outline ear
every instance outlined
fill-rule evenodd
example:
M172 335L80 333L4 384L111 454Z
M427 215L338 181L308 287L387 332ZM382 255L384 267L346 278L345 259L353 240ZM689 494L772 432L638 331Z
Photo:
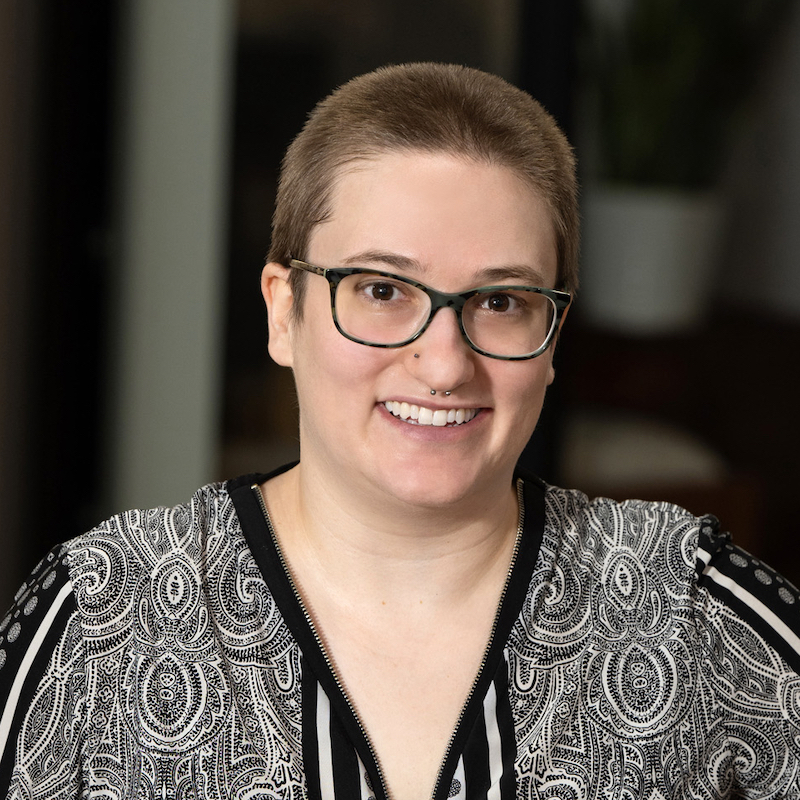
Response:
M280 365L291 367L293 362L293 352L291 338L291 311L293 304L293 296L289 281L289 269L277 263L271 262L265 265L261 278L261 289L267 311L269 335L268 349L273 360Z

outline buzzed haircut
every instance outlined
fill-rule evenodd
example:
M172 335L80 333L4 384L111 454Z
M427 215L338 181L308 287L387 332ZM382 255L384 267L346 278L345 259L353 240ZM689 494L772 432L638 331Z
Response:
M557 289L576 290L579 241L578 193L573 150L551 116L530 95L497 76L463 66L425 62L388 66L350 80L317 104L283 158L268 259L286 266L291 258L304 259L314 227L327 219L331 212L331 197L335 181L352 163L396 152L444 153L510 169L538 194L549 209L554 229L558 260ZM306 273L293 269L290 276L296 319L301 317Z

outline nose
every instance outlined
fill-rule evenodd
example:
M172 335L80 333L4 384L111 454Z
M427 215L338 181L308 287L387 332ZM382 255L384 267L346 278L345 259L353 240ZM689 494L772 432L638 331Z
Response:
M425 332L408 347L417 357L410 357L410 371L425 385L425 390L452 391L471 380L475 372L475 359L478 355L469 346L462 334L455 312L448 308L441 308L435 314Z

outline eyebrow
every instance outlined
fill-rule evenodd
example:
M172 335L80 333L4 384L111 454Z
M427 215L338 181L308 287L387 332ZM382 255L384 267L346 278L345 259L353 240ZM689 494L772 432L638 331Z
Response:
M347 266L378 262L379 264L410 272L423 273L427 270L420 262L415 259L395 253L381 251L369 250L355 254L343 260L343 264Z
M474 278L478 285L489 285L502 281L514 281L525 285L542 287L547 286L543 274L530 265L520 264L508 264L482 268L475 273ZM343 265L348 266L371 264L386 266L405 272L424 275L428 271L425 265L413 258L390 252L371 250L367 250L350 256L343 261Z
M543 275L533 267L526 265L509 264L493 267L489 267L479 270L476 276L484 286L501 281L514 281L525 285L543 287L547 285Z

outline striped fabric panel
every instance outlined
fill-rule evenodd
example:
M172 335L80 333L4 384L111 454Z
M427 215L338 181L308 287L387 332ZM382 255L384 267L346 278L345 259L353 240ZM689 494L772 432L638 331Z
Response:
M500 735L499 722L497 718L497 700L496 685L492 681L484 701L484 722L486 729L488 749L489 781L489 788L487 794L487 800L501 800L500 782L503 771L502 745Z
M0 793L3 797L8 788L15 759L15 745L21 723L28 710L58 640L62 636L75 607L72 585L62 558L63 550L59 547L53 550L37 567L18 593L15 604L0 623L0 697L6 699L0 713Z
M286 574L257 485L270 476L248 476L228 485L247 541L280 611L302 651L302 744L305 776L309 800L374 800L387 800L378 776L379 770L370 747L331 670L327 659ZM465 708L463 718L453 738L453 750L447 754L434 800L456 797L484 799L490 796L506 800L513 800L516 787L515 768L516 745L508 691L508 665L504 649L524 602L542 542L545 514L545 485L537 479L518 480L518 490L522 492L523 534L516 562L497 618L495 631L473 694Z
M731 543L728 536L717 534L717 521L712 517L703 520L697 554L700 582L709 592L730 607L772 646L796 672L800 672L800 592L789 582L767 565Z
M329 713L328 728L331 745L331 762L333 774L334 798L358 798L361 793L361 777L359 767L359 760L356 752L348 738L338 715L330 713L330 705L328 704ZM320 758L320 769L322 774L322 758Z
M330 701L321 684L317 682L310 670L305 669L303 675L303 744L304 762L309 800L360 800L374 800L374 794L371 789L372 781L344 729L337 715L333 713Z
M333 772L333 760L331 740L331 726L330 703L321 686L317 683L317 697L315 721L318 746L317 760L319 771L319 787L321 800L335 800L336 796Z
M68 583L62 586L41 622L34 630L27 647L21 654L22 658L17 669L0 718L0 760L8 742L13 720L32 666L43 644L47 639L65 601L72 596L72 585ZM23 706L23 712L28 709Z
M504 658L495 678L490 682L479 713L475 719L453 773L440 785L437 797L458 800L514 800L516 788L514 766L516 752L512 717L507 693L506 662ZM305 772L310 800L375 800L374 780L359 757L322 686L307 669L303 675L303 743Z
M447 797L451 800L466 800L466 778L463 754L458 761L456 769L452 779L449 791Z
M304 662L302 673L302 732L303 766L309 800L321 800L321 785L318 734L319 721L317 712L318 692L318 686Z
M516 753L516 748L513 723L507 689L507 662L504 657L483 699L482 712L477 718L468 738L459 765L463 770L465 786L461 788L456 783L459 779L457 770L448 796L462 797L466 800L514 800L516 788L514 768Z
M368 774L366 767L359 757L358 760L360 779L360 800L375 800L375 796L372 787L372 782Z

